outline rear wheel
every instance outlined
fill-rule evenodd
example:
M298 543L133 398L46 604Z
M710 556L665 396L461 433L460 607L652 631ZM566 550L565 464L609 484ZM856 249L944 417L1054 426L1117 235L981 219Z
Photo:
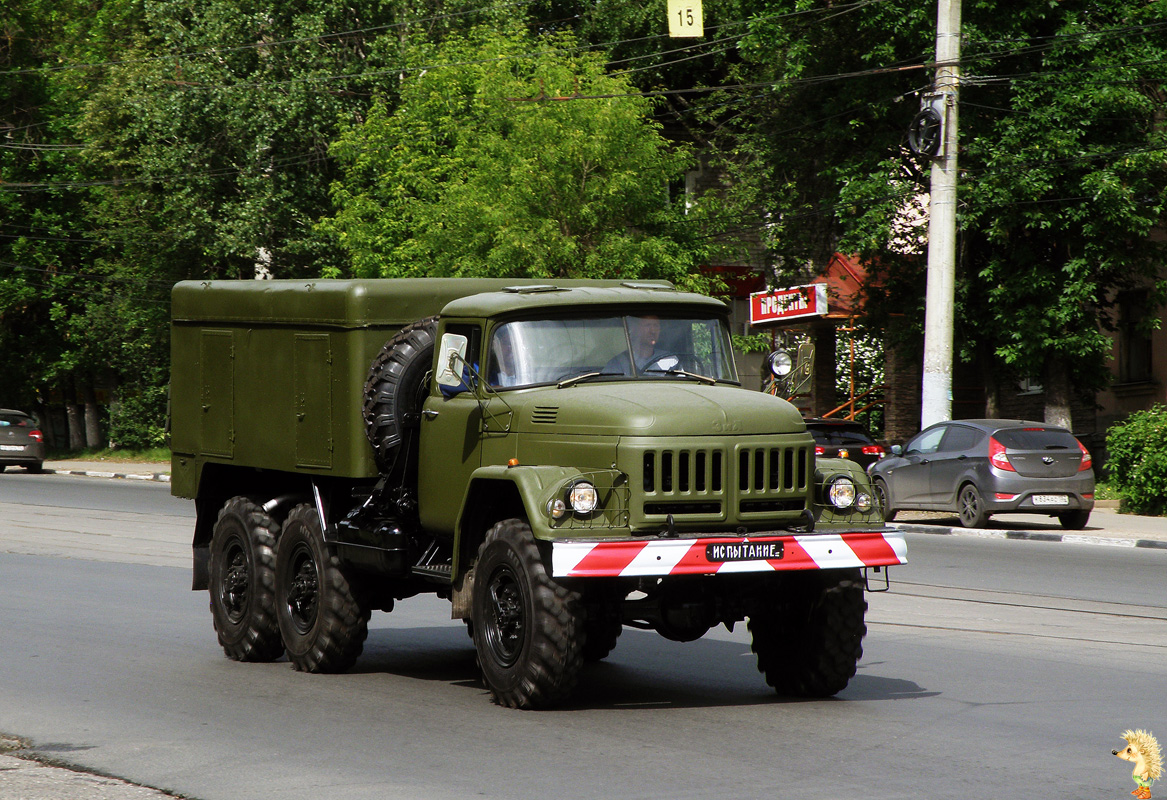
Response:
M1073 530L1080 530L1085 527L1089 519L1091 512L1087 510L1080 509L1071 511L1063 512L1057 515L1059 521L1064 529Z
M829 570L792 576L777 596L758 601L750 611L748 625L752 638L752 650L757 655L758 669L764 674L767 684L783 695L813 697L829 697L844 689L856 672L862 653L862 641L866 633L864 618L867 607L861 576L857 570Z
M284 652L275 612L275 549L279 526L261 507L245 497L235 497L225 503L214 526L210 549L210 607L219 642L228 657L236 661L263 662L276 660Z
M984 502L979 491L975 485L967 484L961 488L958 497L958 511L961 524L967 528L980 528L986 524L989 516L986 510Z
M574 689L583 660L584 622L579 596L549 578L528 524L516 519L501 521L490 530L479 550L472 596L473 636L484 680L495 702L508 707L528 709L547 707L564 699Z
M362 651L368 628L369 611L361 607L337 557L332 554L324 541L316 509L310 504L301 504L292 510L285 522L276 557L277 618L287 654L295 669L315 673L341 672L351 667Z

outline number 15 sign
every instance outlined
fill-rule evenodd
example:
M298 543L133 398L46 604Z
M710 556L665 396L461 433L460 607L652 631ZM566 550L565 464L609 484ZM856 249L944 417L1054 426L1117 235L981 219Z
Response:
M673 38L690 37L703 37L703 22L701 0L668 0L669 36Z

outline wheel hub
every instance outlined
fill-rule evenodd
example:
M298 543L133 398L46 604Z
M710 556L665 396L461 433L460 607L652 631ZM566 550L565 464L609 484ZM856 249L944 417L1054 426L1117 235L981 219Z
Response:
M229 555L227 571L222 583L221 598L223 606L231 623L236 625L244 619L247 604L250 573L246 557L241 548L234 548Z
M288 594L288 602L291 618L300 634L307 633L315 622L317 614L319 590L318 575L314 561L308 554L300 554L297 559L293 577Z
M522 592L514 575L508 570L499 570L492 579L489 586L490 612L485 629L486 638L492 652L502 666L511 666L517 661L521 651L526 627L525 613Z

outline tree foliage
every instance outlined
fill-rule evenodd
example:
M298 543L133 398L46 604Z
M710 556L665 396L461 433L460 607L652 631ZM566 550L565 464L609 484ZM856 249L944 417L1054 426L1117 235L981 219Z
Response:
M8 0L0 26L0 370L0 404L37 407L38 403L88 403L108 391L114 441L146 444L161 437L168 359L168 289L178 279L376 275L652 276L694 285L696 267L728 242L766 268L800 281L838 251L861 255L878 278L871 290L871 326L894 320L909 328L923 319L923 228L903 225L920 211L929 165L906 151L903 134L931 80L936 8L906 0L842 3L813 0L706 0L704 40L669 40L663 8L647 4L555 0L487 5L469 0L310 0L282 5L243 0ZM1025 378L1045 383L1056 399L1101 383L1116 302L1154 312L1165 297L1160 278L1167 185L1166 0L965 0L963 17L957 342L962 357L982 360L989 383ZM680 176L694 165L722 192L681 204Z
M323 224L351 255L355 274L370 276L664 277L686 283L702 252L688 242L683 206L669 201L668 183L682 178L690 159L661 136L647 100L629 93L627 81L605 75L603 61L565 33L534 36L518 25L500 31L482 26L435 49L418 47L411 60L436 66L412 69L401 86L401 100L396 109L377 101L366 121L343 132L332 149L346 173L332 190L338 213ZM573 100L576 95L600 96L594 101Z
M1164 223L1167 198L1167 127L1163 126L1167 53L1162 2L1068 0L1055 4L1033 0L1009 5L1007 14L997 2L964 3L963 21L957 316L958 347L965 358L989 358L988 376L1026 378L1046 383L1047 394L1067 413L1071 386L1088 393L1105 383L1113 302L1124 292L1142 292L1152 310L1163 301L1163 285L1156 273L1165 256L1163 240L1152 232ZM743 47L755 76L771 75L774 90L750 105L724 138L741 208L757 207L774 222L764 230L777 261L791 274L825 261L834 249L863 254L883 281L871 291L877 315L899 314L922 325L922 237L906 237L895 225L909 216L926 186L927 163L913 158L903 146L903 135L927 81L926 67L934 38L934 8L895 1L844 8L825 21L798 13L803 3L768 3Z

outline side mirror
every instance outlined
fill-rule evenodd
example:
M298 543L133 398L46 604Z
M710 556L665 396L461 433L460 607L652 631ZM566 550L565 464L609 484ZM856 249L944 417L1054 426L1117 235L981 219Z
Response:
M903 456L903 449L901 445L896 444L889 447L890 451L892 455L897 456Z
M465 358L468 345L468 340L466 336L459 334L447 333L442 336L438 349L439 355L436 367L435 379L439 386L449 389L459 389L465 386L462 376L462 367L465 363Z

